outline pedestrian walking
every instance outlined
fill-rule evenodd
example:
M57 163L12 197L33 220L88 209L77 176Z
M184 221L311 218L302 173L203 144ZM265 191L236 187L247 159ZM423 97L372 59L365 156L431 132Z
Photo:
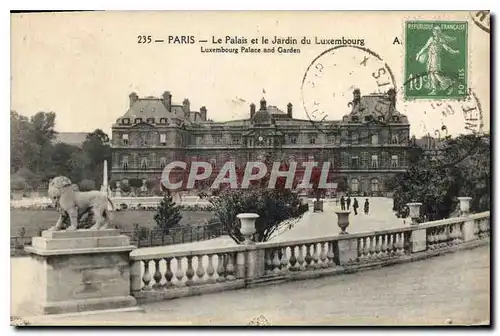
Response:
M351 199L349 195L347 195L346 203L347 209L348 211L351 203Z
M358 210L359 206L358 202L356 198L354 198L353 205L354 214L356 215L358 214L357 212L357 208Z
M364 212L367 216L369 213L369 201L367 197L364 204Z
M340 199L341 210L344 211L345 209L345 200L343 194Z

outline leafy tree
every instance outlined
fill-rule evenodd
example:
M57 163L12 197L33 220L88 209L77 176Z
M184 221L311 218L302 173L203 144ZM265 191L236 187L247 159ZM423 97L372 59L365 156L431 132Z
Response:
M453 139L449 137L443 141L440 155L432 159L422 155L417 155L410 157L410 163L408 171L397 175L386 185L394 191L394 209L398 215L404 216L406 212L405 205L410 202L422 202L421 213L424 220L436 220L448 217L457 208L459 196L472 196L471 211L475 212L490 209L491 192L490 187L491 176L490 171L490 158L491 154L489 136L483 137L471 135L457 137Z
M73 174L74 164L72 160L75 154L81 152L80 148L75 146L64 143L59 143L54 145L52 153L52 161L54 165L55 175L60 176L67 176L73 181L80 181L82 176L76 180L74 178Z
M163 234L168 234L171 229L177 226L182 218L180 211L180 206L176 204L173 199L169 192L168 194L164 196L157 209L157 212L154 217L158 227L165 233Z
M289 219L301 217L307 210L307 205L302 204L297 194L288 189L251 188L249 189L230 189L223 191L216 197L209 199L214 209L215 215L235 242L240 243L245 241L240 231L241 226L236 216L241 213L256 213L260 216L256 222L256 232L253 239L257 242L263 242L268 240L277 229L284 225L284 221Z
M108 177L111 171L111 165L109 164L111 161L111 149L108 135L100 129L97 129L91 133L87 134L86 139L82 145L82 148L88 158L88 162L86 166L87 174L87 178L97 181L102 181L103 176L102 175L104 160L108 160Z

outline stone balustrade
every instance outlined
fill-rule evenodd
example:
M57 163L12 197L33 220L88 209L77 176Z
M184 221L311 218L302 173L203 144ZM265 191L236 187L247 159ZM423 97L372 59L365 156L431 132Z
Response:
M476 214L430 222L399 228L377 231L289 241L249 244L215 249L136 255L131 256L131 293L139 302L159 300L246 287L295 279L302 279L353 271L376 265L384 265L415 260L451 251L460 248L467 248L487 243L490 232L490 211Z

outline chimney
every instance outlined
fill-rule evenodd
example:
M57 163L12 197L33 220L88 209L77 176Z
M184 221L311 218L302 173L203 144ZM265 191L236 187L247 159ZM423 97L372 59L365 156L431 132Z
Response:
M251 103L250 106L250 118L254 118L253 117L255 114L256 107L254 103Z
M293 106L290 101L287 106L287 113L290 118L293 118L292 110L293 108Z
M169 91L165 91L162 96L162 100L164 105L168 111L171 111L172 101L172 96Z
M260 102L260 110L265 110L267 109L266 105L266 101L263 97Z
M205 121L207 120L207 110L205 106L203 106L200 108L200 112L201 118L204 122Z
M183 108L185 117L189 119L190 113L190 103L188 99L186 97L183 101Z
M133 92L129 95L130 105L130 107L132 107L134 103L138 100L138 96L137 93Z
M353 92L353 106L355 106L359 104L361 96L360 89L355 89Z

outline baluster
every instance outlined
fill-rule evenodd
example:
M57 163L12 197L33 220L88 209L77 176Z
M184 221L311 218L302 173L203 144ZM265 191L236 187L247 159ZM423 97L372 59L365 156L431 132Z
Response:
M427 229L427 245L428 249L433 250L434 248L434 240L433 229Z
M288 272L288 262L289 262L287 254L287 247L283 247L282 249L281 266L281 271L285 273Z
M300 245L299 244L298 249L299 254L297 259L298 261L299 266L299 270L304 270L305 268L305 259L304 255L303 248L304 245Z
M193 280L192 280L195 274L195 272L192 263L193 256L187 256L187 261L188 265L187 269L185 273L187 278L186 285L191 285L193 284Z
M399 255L403 255L404 253L404 235L405 234L401 233L396 234L398 235L397 253Z
M363 260L364 242L364 238L362 237L360 238L358 238L358 261L362 261Z
M296 259L295 252L296 246L292 246L290 247L291 255L289 260L290 264L289 270L294 271L298 270L297 257Z
M166 280L165 286L168 287L172 286L173 284L171 281L174 275L171 269L171 262L172 258L166 258L166 270L164 275Z
M310 268L312 265L311 266L312 261L312 257L310 251L310 247L311 247L308 243L306 246L305 244L306 250L306 257L305 255L306 268Z
M335 261L334 260L335 256L333 250L334 246L334 242L327 242L328 251L327 254L328 262L328 266L333 266L335 265Z
M369 258L370 260L375 259L376 259L376 238L375 236L371 236L369 237L370 243L370 247Z
M317 243L315 243L311 246L313 246L313 252L312 259L313 261L311 266L314 268L318 268L320 267L319 262L319 255L318 250Z
M175 275L179 286L185 285L182 281L184 277L184 273L182 265L182 258L184 257L175 257L177 266L177 269Z
M218 263L217 270L218 276L217 281L222 282L226 280L224 272L225 271L224 262L224 256L221 252L221 254L218 254Z
M232 280L236 279L235 273L234 258L233 254L232 253L228 253L227 256L227 260L228 260L226 268L227 276L225 277L229 280Z
M199 280L202 281L205 274L205 270L203 266L203 255L198 255L197 258L198 265L197 266L196 274Z
M392 257L394 253L394 234L392 233L387 235L387 251L388 257Z
M388 256L387 247L387 235L385 234L384 233L381 237L382 241L381 246L381 254L383 258L386 258Z
M272 259L273 251L275 251L271 249L267 249L266 251L265 249L265 273L269 274L273 272L273 257Z
M206 271L208 276L208 280L209 282L213 282L215 280L213 277L215 273L215 269L213 265L213 254L209 254L208 257L208 262L207 271Z
M367 261L370 259L371 245L371 241L370 237L364 237L363 239L364 243L363 254L363 261Z
M151 286L154 288L161 286L161 283L162 275L160 271L160 263L161 259L154 259L155 267L155 272L153 276L153 279L155 283Z
M376 236L375 237L375 258L380 258L381 254L381 237L382 236L378 235Z
M327 250L328 242L324 242L320 244L321 248L320 261L321 259L321 266L322 268L326 268L328 267Z
M147 290L151 289L149 285L152 279L151 275L149 271L149 260L144 260L144 274L142 279L144 283L144 285L143 290Z
M280 267L279 250L277 249L273 249L272 252L273 256L272 263L272 272L275 273L279 273L280 269Z
M474 236L478 238L479 236L479 222L478 220L474 220Z
M442 227L440 231L439 240L440 238L439 248L444 247L446 246L447 236L446 227Z

